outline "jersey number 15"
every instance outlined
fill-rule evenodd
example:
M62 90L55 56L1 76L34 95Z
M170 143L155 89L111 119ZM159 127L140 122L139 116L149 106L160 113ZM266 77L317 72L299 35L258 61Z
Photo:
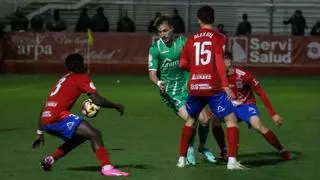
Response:
M205 65L209 64L211 60L211 56L212 52L211 50L212 42L210 41L205 41L203 42L196 42L192 45L195 47L195 65L197 66L201 65Z

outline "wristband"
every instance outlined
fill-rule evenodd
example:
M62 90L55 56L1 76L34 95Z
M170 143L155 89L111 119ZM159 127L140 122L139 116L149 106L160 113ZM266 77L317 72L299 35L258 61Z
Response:
M37 132L36 130L37 135L43 135L43 131L42 131L38 129Z
M164 82L160 80L158 81L157 82L157 86L160 87L160 85Z

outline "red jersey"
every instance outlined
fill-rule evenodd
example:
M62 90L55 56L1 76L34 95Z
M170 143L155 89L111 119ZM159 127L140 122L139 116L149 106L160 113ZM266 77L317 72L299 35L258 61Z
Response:
M223 58L223 50L225 43L225 39L223 35L210 29L201 29L199 32L193 35L189 36L181 55L180 62L180 68L190 71L190 76L188 84L188 94L195 96L210 96L222 90L222 87L227 87L228 83Z
M44 126L44 124L50 124L58 121L69 115L72 107L78 98L82 93L97 93L96 89L90 78L88 74L72 73L68 73L56 82L50 92L41 115L41 122Z
M242 104L256 104L256 100L253 93L256 93L261 99L267 108L271 116L275 115L276 113L269 99L266 94L261 87L260 84L252 74L244 70L237 67L234 67L234 73L230 76L228 76L229 86L233 91L235 93L236 99L233 103L235 106Z

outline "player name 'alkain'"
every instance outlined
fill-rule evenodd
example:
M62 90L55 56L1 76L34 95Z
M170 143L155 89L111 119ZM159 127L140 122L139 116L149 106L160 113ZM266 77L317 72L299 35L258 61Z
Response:
M209 74L195 74L192 76L192 80L196 80L201 79L202 80L207 79L211 79L211 75Z
M210 32L200 32L202 33L198 33L194 35L194 39L196 39L202 37L207 37L212 38L213 36L214 35Z

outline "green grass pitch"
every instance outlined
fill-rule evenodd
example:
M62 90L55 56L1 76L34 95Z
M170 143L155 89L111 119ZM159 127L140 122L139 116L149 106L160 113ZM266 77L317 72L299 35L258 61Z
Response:
M152 180L174 180L243 179L254 180L258 179L273 180L279 180L283 179L294 180L302 179L313 180L320 179L319 164L315 163L320 161L320 133L319 126L320 78L314 77L262 77L258 78L272 101L278 113L285 118L285 124L280 128L276 128L262 104L258 99L262 118L267 126L273 130L287 149L293 152L294 160L286 162L281 162L275 150L263 140L261 136L249 129L244 124L240 124L240 145L239 160L253 169L245 171L227 171L225 163L209 164L197 155L197 166L180 169L176 167L180 135L183 121L178 119L161 101L156 87L149 81L147 76L92 76L94 81L101 94L113 101L123 103L126 109L125 116L121 118L115 110L103 109L97 117L91 120L92 124L102 130L106 147L110 150L111 161L121 169L131 172L131 177L117 179ZM60 76L20 75L0 75L0 110L1 114L0 137L0 180L45 180L116 179L101 176L98 172L99 167L94 155L91 150L89 143L82 145L55 164L51 173L44 173L39 167L40 158L54 151L62 141L48 135L45 136L46 144L43 148L32 150L31 145L35 137L36 126L41 106L54 82ZM209 148L218 153L217 145L210 133L207 143ZM82 96L73 109L73 113L80 114L80 104L86 97Z

